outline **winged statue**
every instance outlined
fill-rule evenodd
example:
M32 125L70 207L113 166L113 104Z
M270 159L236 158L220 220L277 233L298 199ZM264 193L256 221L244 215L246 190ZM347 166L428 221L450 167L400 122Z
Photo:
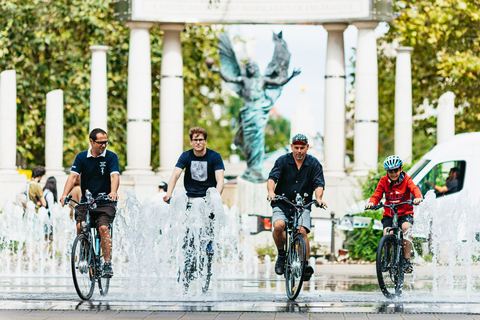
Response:
M253 61L248 61L243 68L235 53L229 35L225 32L219 38L219 52L221 68L214 66L213 60L206 61L210 70L218 72L229 88L243 98L243 107L239 110L238 123L238 130L234 139L234 143L243 153L247 162L247 168L241 177L245 180L256 183L267 181L267 174L264 167L265 145L265 128L267 124L269 112L281 93L282 87L294 77L300 74L300 70L294 70L291 76L288 76L289 63L291 54L288 50L287 43L283 40L282 32L277 34L273 33L273 40L275 44L274 54L263 75L261 75L257 63Z

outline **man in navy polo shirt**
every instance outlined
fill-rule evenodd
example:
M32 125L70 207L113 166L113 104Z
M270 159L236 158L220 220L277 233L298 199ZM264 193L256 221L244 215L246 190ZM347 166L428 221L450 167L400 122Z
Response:
M95 221L101 237L101 245L105 261L103 273L103 277L109 278L113 276L113 271L111 263L111 252L112 242L108 226L114 220L116 212L116 205L118 198L117 192L119 185L119 163L117 155L113 152L107 150L108 141L106 132L101 129L97 128L91 131L89 138L90 148L86 151L80 152L76 157L69 176L66 182L60 202L63 206L65 199L72 189L77 178L81 173L81 180L82 202L86 201L85 191L89 190L95 199L100 193L108 194L111 200L101 203L97 203L97 208L90 211L93 221ZM81 222L85 221L85 216L86 212L84 208L80 208L81 213L75 212L75 218L77 225L77 234L81 233Z
M293 202L297 193L303 196L306 192L310 197L314 194L318 204L322 207L327 207L325 202L322 199L325 185L322 166L316 158L306 154L309 146L307 137L302 134L297 134L292 139L291 147L292 153L281 156L276 160L275 164L270 173L267 181L268 199L271 203L273 209L272 220L274 230L272 234L278 250L278 257L275 266L275 271L279 276L284 273L286 256L285 247L286 240L285 231L286 223L291 217L293 213L291 207L281 201L272 201L277 194L283 195ZM307 235L310 231L310 207L304 211L299 221L300 227L300 232L305 240L307 264L304 277L304 281L308 281L314 272L313 268L308 263L310 247Z
M224 172L225 168L221 157L219 153L213 150L206 148L207 138L207 133L205 129L200 127L194 127L189 130L190 142L193 148L182 153L178 160L168 184L167 192L163 199L167 202L169 202L176 184L176 183L185 168L184 182L184 186L187 192L188 198L194 198L205 197L207 189L214 186L221 194L224 188Z

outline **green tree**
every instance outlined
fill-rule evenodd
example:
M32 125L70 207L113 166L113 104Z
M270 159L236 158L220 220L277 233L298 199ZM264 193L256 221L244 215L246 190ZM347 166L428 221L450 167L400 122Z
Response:
M393 153L395 69L395 58L388 54L388 44L397 42L402 46L413 46L412 59L412 88L414 115L422 112L419 106L424 103L424 99L428 99L430 104L436 106L441 95L449 90L456 94L455 104L462 110L457 114L455 119L456 133L479 131L480 107L479 85L480 67L480 45L478 31L480 24L480 1L446 0L437 0L433 1L421 0L411 1L401 0L394 2L394 19L387 34L377 42L380 48L379 57L379 102L380 158ZM418 158L436 144L436 118L415 121L413 130L413 158Z
M129 29L113 19L114 5L112 0L53 0L46 3L42 0L17 0L13 1L0 1L0 70L15 69L17 73L17 94L18 98L17 127L18 151L22 158L21 163L29 167L44 163L45 112L46 92L62 88L64 95L64 137L64 166L70 166L76 154L88 147L88 134L91 56L89 46L98 44L110 46L107 57L108 99L108 122L109 140L113 143L108 147L118 154L122 170L126 163L126 104L128 68ZM206 75L203 59L203 50L216 53L217 37L222 29L204 26L186 27L182 37L182 46L184 54L185 126L201 125L211 117L210 109L215 104L223 105L223 98L219 95L220 79ZM150 31L152 64L153 132L151 164L154 168L159 165L159 145L158 132L160 77L163 33L157 25ZM211 93L208 99L199 91L204 87ZM215 132L212 127L211 134Z

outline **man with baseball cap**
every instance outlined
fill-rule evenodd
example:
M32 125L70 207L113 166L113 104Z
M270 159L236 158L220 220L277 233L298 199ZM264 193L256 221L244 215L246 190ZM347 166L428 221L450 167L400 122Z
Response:
M285 231L287 221L293 216L293 209L287 204L281 201L270 201L275 198L276 194L283 195L293 202L297 194L304 196L306 193L310 199L313 195L321 207L328 207L322 199L325 185L322 166L316 158L306 153L309 147L307 136L301 134L297 134L292 138L291 147L292 152L279 157L269 175L267 183L268 199L271 203L273 210L272 220L273 226L273 238L278 250L278 255L275 267L275 271L278 275L282 275L285 270L285 260L286 256L285 247L286 240ZM310 231L310 214L311 208L307 208L302 215L299 221L300 227L300 232L304 238L306 244L307 264L305 272L304 281L308 281L314 272L313 268L308 263L310 248L307 235Z

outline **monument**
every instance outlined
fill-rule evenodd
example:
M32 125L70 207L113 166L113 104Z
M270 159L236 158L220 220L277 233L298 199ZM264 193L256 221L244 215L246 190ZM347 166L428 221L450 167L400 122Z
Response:
M239 112L238 119L239 127L233 142L240 149L246 158L247 168L242 176L243 179L254 183L264 182L268 179L264 167L265 145L265 128L267 124L270 110L282 92L282 86L289 82L292 78L300 74L300 70L294 70L292 74L288 77L288 68L291 55L281 33L272 35L275 46L273 57L264 74L261 75L257 63L253 61L248 61L243 69L237 58L228 34L224 32L219 39L219 48L221 68L213 66L211 59L205 60L211 71L218 72L223 79L228 83L229 88L243 98L243 106Z

